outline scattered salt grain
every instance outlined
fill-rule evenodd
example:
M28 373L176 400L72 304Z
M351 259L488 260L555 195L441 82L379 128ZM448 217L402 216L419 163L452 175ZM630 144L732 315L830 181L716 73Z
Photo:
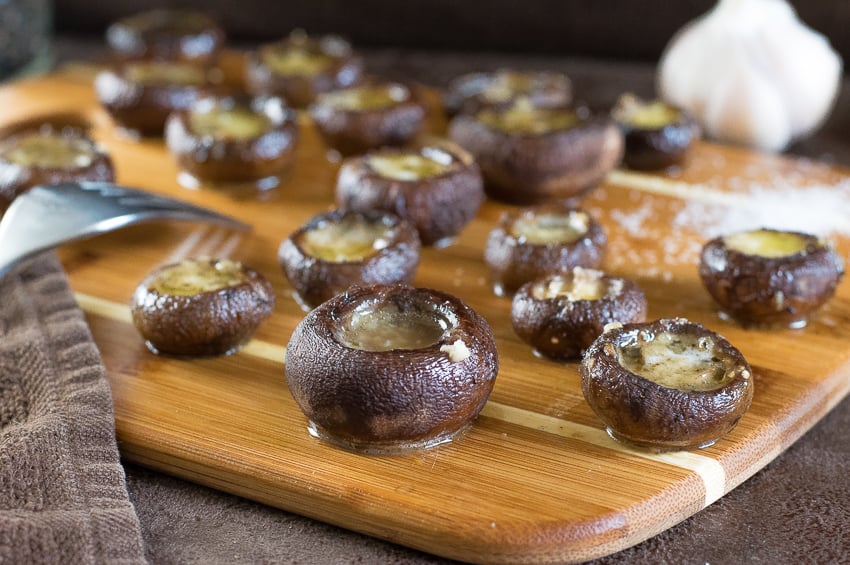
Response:
M768 187L761 185L750 185L745 192L737 193L726 206L717 202L689 201L673 220L673 226L692 228L708 238L735 232L761 228L806 232L820 236L841 235L850 236L850 179L831 186L794 187L788 186Z
M608 268L617 269L628 267L637 275L670 280L673 275L663 267L696 263L703 245L710 238L737 232L761 228L804 232L827 238L850 235L850 179L812 185L812 178L776 173L765 181L762 167L752 167L749 173L762 175L761 181L743 178L727 179L722 184L704 183L698 185L626 173L617 173L613 183L632 188L629 198L630 204L635 194L640 194L640 205L612 209L605 213L593 213L597 217L608 217L627 238L609 238ZM662 243L656 251L653 245L641 245L641 241ZM660 217L668 220L659 222Z
M644 223L654 212L653 207L645 206L628 213L618 209L611 210L611 217L632 236L639 236L645 234Z

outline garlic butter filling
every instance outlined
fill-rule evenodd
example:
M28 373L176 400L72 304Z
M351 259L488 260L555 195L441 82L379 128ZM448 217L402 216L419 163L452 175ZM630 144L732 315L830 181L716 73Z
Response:
M350 111L377 110L388 107L396 103L406 101L409 97L407 90L399 86L378 86L376 87L365 87L351 88L325 94L321 96L321 103L339 110Z
M190 129L197 135L231 139L250 139L258 137L270 130L272 125L270 120L264 115L254 112L247 108L236 107L230 108L214 107L204 111L194 111L189 114Z
M619 346L618 361L628 371L667 388L685 391L708 391L718 389L731 380L734 375L727 359L719 355L711 338L675 334L666 332L655 335L645 331L638 333L635 342Z
M202 85L205 81L205 72L199 67L191 64L157 61L151 62L140 62L127 65L125 73L128 79L134 82L145 84L178 85L185 86Z
M676 123L680 118L680 112L661 102L653 102L635 109L626 116L627 123L640 128L649 129L656 129L671 124Z
M335 336L339 342L348 347L366 351L414 350L431 346L439 342L450 325L449 321L432 310L422 310L408 307L402 308L392 302L366 304L356 309L345 317L335 330ZM462 351L458 350L456 355L462 355Z
M187 260L163 270L154 282L151 289L163 295L182 296L189 296L204 292L214 291L240 284L245 281L243 269L240 263L228 260L221 260L213 262L205 260Z
M807 248L808 240L798 234L778 231L762 230L756 230L729 235L723 238L726 247L744 254L772 258L791 256L800 253Z
M477 115L478 120L488 126L509 133L537 135L559 130L569 129L577 125L579 119L574 113L563 110L536 108L521 99L517 104L506 110L502 111L484 110Z
M306 254L326 261L335 262L358 261L370 256L390 245L395 237L395 229L381 221L370 222L358 216L345 216L339 222L324 221L303 234L299 243Z
M91 144L84 140L54 135L39 133L25 136L7 147L0 150L0 157L12 163L27 167L56 168L82 168L90 166L94 161L96 154Z
M621 293L623 288L623 281L619 279L604 280L604 272L598 270L576 267L573 271L571 276L562 276L553 278L546 283L536 284L532 290L532 295L535 299L542 300L564 297L571 302L586 300L591 301L598 300L604 297L615 297Z
M590 219L587 213L575 211L571 211L565 214L541 214L520 216L511 226L511 235L520 241L533 244L571 243L577 241L587 233L590 223Z
M367 157L369 166L379 175L386 178L403 181L412 181L439 175L446 171L451 163L450 155L448 162L436 160L417 153L406 153L404 154L375 154Z
M332 66L334 59L326 54L295 47L285 49L269 50L263 54L263 62L277 74L286 75L297 75L312 76L320 73L328 69Z

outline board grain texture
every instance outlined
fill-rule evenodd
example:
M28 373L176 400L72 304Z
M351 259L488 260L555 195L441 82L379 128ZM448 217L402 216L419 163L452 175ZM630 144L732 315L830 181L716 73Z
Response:
M104 360L112 387L119 449L126 460L346 528L450 558L485 563L546 563L582 561L618 551L659 533L712 503L767 464L827 413L850 389L850 289L845 280L834 299L801 330L745 330L720 318L697 276L696 257L714 222L728 222L733 208L752 205L752 186L767 187L759 197L765 206L790 194L786 185L832 187L847 179L844 172L825 165L756 154L746 150L701 143L684 168L656 176L618 170L582 203L605 227L610 242L604 269L637 280L647 293L650 318L685 316L722 334L742 351L754 369L755 398L735 431L705 450L657 455L628 448L612 441L582 397L576 363L556 363L535 357L510 329L510 300L494 296L482 257L484 240L505 206L489 201L452 246L425 250L413 284L450 291L486 317L497 339L501 368L488 404L470 431L450 444L405 456L364 456L337 449L312 437L285 384L283 359L288 338L303 316L275 258L280 241L313 215L332 207L336 169L307 117L303 115L296 164L277 190L262 193L184 189L176 181L177 167L160 140L131 141L120 137L94 98L89 68L75 67L49 77L16 83L0 89L0 126L28 118L67 113L80 115L113 156L119 182L207 206L253 224L254 231L247 235L196 224L164 223L137 226L60 249L60 256ZM153 268L180 258L206 255L237 259L267 275L276 289L277 307L249 345L230 357L181 361L151 354L131 324L128 304L135 286ZM850 252L847 235L830 237L845 260ZM434 110L430 130L440 134L445 123Z

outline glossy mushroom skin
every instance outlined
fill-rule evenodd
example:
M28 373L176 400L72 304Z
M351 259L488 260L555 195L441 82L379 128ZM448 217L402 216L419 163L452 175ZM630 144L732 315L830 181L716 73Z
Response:
M157 61L134 61L101 71L95 78L95 90L101 104L112 117L116 124L133 136L162 136L166 120L171 113L178 110L187 110L203 95L211 91L206 72L198 66L186 63ZM169 79L178 78L178 82Z
M541 71L524 71L509 69L500 69L493 72L484 72L472 73L459 76L450 81L442 98L444 110L451 117L460 114L474 114L485 108L502 108L512 105L519 98L529 99L535 106L543 108L566 107L572 102L572 84L568 77L562 73Z
M212 18L203 13L189 11L157 9L133 15L115 22L106 29L106 40L113 53L122 60L158 59L183 61L208 66L216 61L225 41L225 32Z
M275 178L289 168L293 164L299 133L296 116L278 97L247 97L220 96L201 98L189 109L173 112L166 123L165 134L167 146L176 159L181 170L201 181L224 184L256 181ZM227 111L234 110L247 113L265 121L267 125L260 133L247 135L230 135L216 131L212 133L200 131L192 124L195 113L215 112L220 109Z
M700 135L700 130L693 118L685 111L660 101L645 102L632 96L623 96L612 111L612 115L623 132L625 143L623 162L627 167L638 170L660 170L682 163L693 145ZM656 117L646 117L648 112L656 112Z
M295 298L306 311L316 307L353 286L367 286L379 284L408 283L413 279L419 263L421 244L415 228L408 222L394 215L375 211L362 212L335 210L314 217L284 240L278 249L278 260L295 293ZM354 260L333 261L311 255L304 243L306 233L329 223L341 223L347 219L360 219L370 222L380 222L390 230L391 238L385 246L362 258Z
M742 354L724 338L700 325L684 319L663 319L648 323L624 325L605 332L587 350L579 367L583 395L592 409L603 422L611 436L630 445L658 452L705 447L712 444L734 428L749 407L753 396L754 384L751 369ZM725 365L727 378L722 385L711 390L686 390L664 386L630 371L618 360L622 350L640 342L644 336L657 336L665 332L711 341L713 357Z
M376 83L351 88L320 95L310 107L310 113L326 144L344 156L366 153L367 151L387 146L401 146L412 140L422 130L426 113L425 107L411 89L399 83ZM356 95L365 92L386 92L390 101L381 106L360 108L339 106L338 102L342 97Z
M474 218L484 200L483 182L480 171L470 154L455 144L445 141L434 141L409 150L399 149L381 149L365 155L346 159L339 170L336 187L336 201L339 208L363 211L368 210L382 210L406 218L416 227L423 245L440 245L456 235ZM409 180L390 178L379 173L371 164L374 158L403 156L409 154L417 158L431 156L445 164L445 169L433 175Z
M612 322L629 323L642 322L646 320L647 304L644 292L634 281L610 276L597 271L601 287L602 295L594 299L571 299L563 294L551 297L545 296L545 289L565 282L570 286L587 271L577 267L572 273L551 275L525 284L514 295L511 312L512 327L519 337L534 348L535 353L554 360L565 360L577 358L602 334L605 326Z
M844 274L844 265L842 260L827 242L813 235L797 232L786 232L802 239L805 244L802 251L787 256L769 257L744 253L727 246L725 237L714 238L704 245L700 256L699 273L704 287L727 315L746 327L788 327L797 328L805 326L810 315L832 297ZM755 230L780 234L779 230Z
M250 339L261 322L271 314L275 303L274 291L270 282L258 272L233 262L210 259L190 259L180 263L194 262L201 269L233 269L237 281L217 289L186 294L159 291L157 285L165 272L178 264L164 266L152 272L136 288L131 301L131 312L134 325L146 341L149 348L156 353L182 357L206 357L230 354Z
M20 130L0 142L0 211L4 210L17 196L37 185L79 181L97 181L112 182L115 177L113 164L110 156L81 130L69 127L57 129L47 125L36 129ZM51 145L57 145L53 150L46 148L38 149L45 141ZM73 163L62 162L68 159L73 159L73 154L79 154Z
M288 38L272 43L261 45L257 51L248 54L246 61L246 84L248 91L256 94L282 96L290 106L301 109L306 108L313 103L319 94L353 86L360 82L364 67L362 58L352 50L350 43L339 36L331 35L312 37L302 33L293 33ZM269 61L277 54L294 51L325 58L327 64L314 72L277 72Z
M510 296L523 285L551 274L572 271L574 267L595 268L601 264L607 242L607 237L602 226L583 210L558 204L548 204L503 213L486 241L484 259L490 271L495 294L499 296ZM520 221L531 221L542 216L567 217L572 214L585 218L586 226L583 234L572 242L531 242L520 236L515 235L514 224Z
M339 446L365 453L395 453L430 447L450 440L467 427L482 409L493 387L498 370L498 358L494 338L486 320L458 299L440 291L395 285L354 288L325 303L307 315L297 327L288 344L285 361L287 384L295 400L309 420L313 433ZM420 312L443 321L445 328L435 343L414 349L366 350L349 347L340 341L341 327L353 312L370 308L374 305L389 305L403 312ZM452 359L459 342L464 354Z
M611 170L619 164L623 151L623 137L617 125L608 117L581 118L577 116L575 125L538 133L511 132L488 124L483 119L488 111L497 114L512 110L486 110L474 115L457 115L449 124L448 137L472 153L485 178L485 189L489 197L508 203L526 205L582 196L597 186Z

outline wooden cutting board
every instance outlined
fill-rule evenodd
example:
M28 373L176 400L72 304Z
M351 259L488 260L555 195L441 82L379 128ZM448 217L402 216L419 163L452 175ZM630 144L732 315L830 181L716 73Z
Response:
M493 295L482 257L483 242L504 206L488 202L452 247L425 250L414 284L453 292L486 317L496 334L502 367L488 405L470 431L451 444L407 456L362 456L334 448L308 435L305 419L286 390L283 362L286 342L302 315L275 260L278 245L295 227L332 205L335 170L307 117L300 119L302 134L295 167L276 192L240 194L180 188L175 163L159 141L132 142L119 137L95 101L88 72L79 68L46 78L0 88L0 125L47 114L73 113L92 123L94 136L113 154L120 182L208 206L254 224L250 236L195 224L159 224L134 227L61 249L60 255L104 359L113 393L119 446L124 459L330 523L443 556L475 562L570 562L609 554L651 537L712 503L767 464L829 411L850 389L850 285L843 283L834 299L802 330L748 331L721 320L697 276L695 258L710 230L770 212L777 221L801 216L787 213L802 198L810 205L820 197L849 199L842 172L816 163L788 160L702 143L683 169L654 176L618 170L583 203L607 229L610 243L605 269L636 279L647 292L650 318L684 316L720 332L742 351L754 368L756 391L752 407L732 433L707 450L656 455L630 449L612 441L581 396L576 363L557 363L537 358L510 330L510 301ZM129 321L128 303L135 286L154 266L198 254L238 259L265 274L276 287L278 304L249 346L229 358L178 360L151 355ZM839 234L832 237L843 257L850 253L850 239ZM810 193L775 187L776 183L821 187ZM825 225L831 206L825 205L817 225ZM443 125L436 114L432 126L438 132Z

